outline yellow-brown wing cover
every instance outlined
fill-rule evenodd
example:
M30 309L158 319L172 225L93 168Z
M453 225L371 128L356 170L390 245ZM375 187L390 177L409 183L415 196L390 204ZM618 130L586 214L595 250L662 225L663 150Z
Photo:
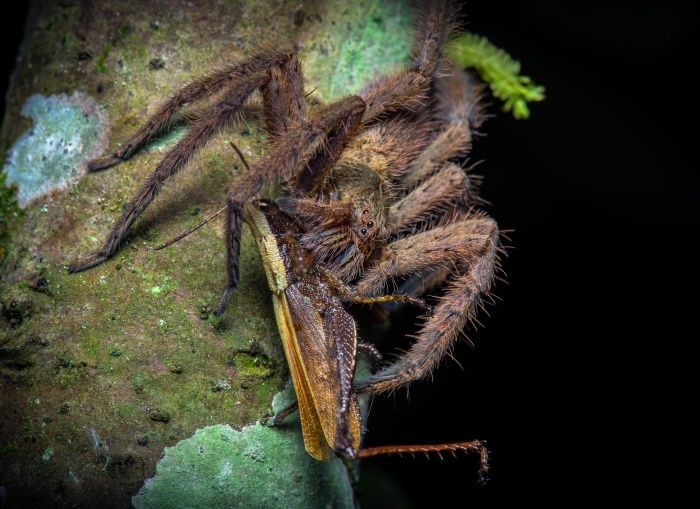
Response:
M284 350L296 394L305 448L310 455L319 460L329 460L330 452L313 399L303 364L300 360L300 356L292 317L284 293L280 296L273 294L273 305Z
M354 321L345 311L335 297L328 300L333 304L323 318L296 284L288 287L285 267L281 258L277 241L264 214L250 203L245 209L247 221L258 245L270 288L273 294L273 306L280 335L295 389L306 451L317 460L329 460L330 450L335 444L338 429L349 429L352 437L352 447L359 449L361 434L361 419L357 402L352 386L356 346L356 334ZM287 293L292 297L293 304L290 309Z
M361 436L361 420L358 403L352 387L352 380L355 368L356 338L355 322L345 310L338 299L333 298L326 301L322 316L311 303L317 288L307 284L296 284L287 288L285 292L296 335L296 349L299 359L292 361L301 365L303 377L313 400L313 405L327 442L331 448L351 446L355 449L359 449ZM346 437L349 429L350 437Z

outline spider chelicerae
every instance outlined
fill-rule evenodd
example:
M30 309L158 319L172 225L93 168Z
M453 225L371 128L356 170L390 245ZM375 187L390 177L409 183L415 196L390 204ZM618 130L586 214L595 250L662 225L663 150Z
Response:
M472 140L483 122L483 86L468 74L451 66L441 55L442 47L456 26L452 10L445 4L434 3L417 13L416 37L410 63L404 68L375 78L362 92L330 104L311 105L306 97L300 63L294 53L285 49L266 49L240 61L230 63L180 89L127 141L113 153L88 162L89 171L103 170L130 158L152 138L166 129L183 108L198 102L211 102L174 148L170 149L127 207L100 251L68 268L73 273L104 263L116 253L132 225L170 179L218 132L236 123L248 98L257 91L261 92L269 147L265 155L231 180L226 206L227 286L215 312L223 314L239 282L239 252L244 205L257 197L263 184L278 176L285 185L285 195L275 201L280 210L302 226L295 238L317 264L360 296L371 297L380 294L395 280L415 298L435 289L437 294L433 311L422 324L410 349L359 385L359 390L375 393L391 391L429 375L449 351L490 290L498 266L499 232L496 222L478 209L478 180L459 164L470 151Z

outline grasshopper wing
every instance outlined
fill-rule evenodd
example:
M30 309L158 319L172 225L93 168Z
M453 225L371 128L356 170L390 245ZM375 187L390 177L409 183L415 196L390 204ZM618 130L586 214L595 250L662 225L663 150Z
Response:
M352 381L355 367L356 337L355 322L326 285L322 285L316 271L302 271L301 280L289 285L288 272L296 267L289 261L294 259L294 243L284 237L287 232L296 232L293 222L281 214L265 213L250 204L246 209L246 219L259 247L269 285L273 293L273 305L283 346L296 392L305 446L310 455L319 460L330 459L330 450L359 449L361 434L361 419Z
M361 419L356 397L351 386L355 368L356 332L354 320L344 309L338 298L325 295L323 313L319 312L313 303L319 300L319 286L301 283L289 286L285 291L295 339L289 350L288 360L291 371L296 370L299 376L293 378L297 394L307 450L311 455L320 459L327 459L329 455L328 447L335 449L359 449L361 436ZM327 445L321 453L312 451L318 439L307 441L307 430L315 433L319 424Z
M284 292L280 295L273 294L273 305L284 350L296 394L305 448L310 455L319 460L328 460L330 456L329 448L324 435L320 420L315 408L311 392L299 351L294 319L293 320Z

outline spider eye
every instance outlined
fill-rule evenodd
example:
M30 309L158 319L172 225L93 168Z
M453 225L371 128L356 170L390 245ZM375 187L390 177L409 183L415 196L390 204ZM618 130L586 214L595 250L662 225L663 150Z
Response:
M363 228L360 231L361 235L363 235L363 236L367 234L367 230Z
M367 224L368 229L369 228L372 228L374 226L374 222L373 221L369 221Z
M369 210L365 209L366 210L363 210L362 214L365 215L369 214Z

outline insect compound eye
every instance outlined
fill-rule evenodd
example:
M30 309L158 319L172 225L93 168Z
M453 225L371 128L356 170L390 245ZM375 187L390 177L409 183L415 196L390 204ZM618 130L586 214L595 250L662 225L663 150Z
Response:
M374 226L374 222L373 221L369 221L368 223L367 221L367 226L368 228L372 228Z
M363 236L365 236L367 234L367 230L363 228L360 230L360 234Z

